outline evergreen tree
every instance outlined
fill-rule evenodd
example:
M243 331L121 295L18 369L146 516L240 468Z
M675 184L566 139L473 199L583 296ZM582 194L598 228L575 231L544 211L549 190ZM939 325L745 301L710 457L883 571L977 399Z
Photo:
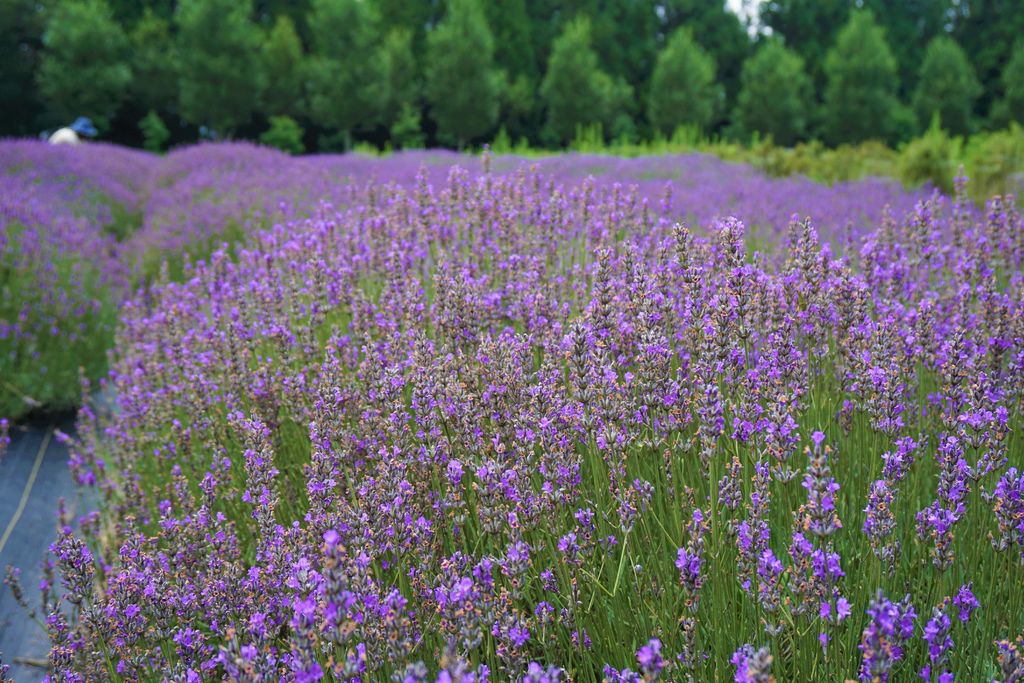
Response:
M677 29L659 56L652 76L648 105L648 117L653 127L665 135L671 135L679 126L692 125L707 131L714 121L721 97L721 88L716 82L714 61L694 40L691 31L687 28Z
M307 83L311 117L319 126L340 131L345 141L345 147L350 147L353 134L374 129L380 121L385 97L385 86L380 61L377 57L380 44L377 18L369 5L361 0L313 0L310 14L307 21L312 39L312 49L307 64Z
M1020 41L1016 46L1002 73L1002 82L1004 89L1004 94L1001 102L1002 120L998 123L1007 123L1013 121L1024 125L1024 41Z
M130 37L131 49L132 85L131 94L133 102L139 109L152 112L171 112L176 108L178 97L178 84L177 61L169 21L147 8L132 31Z
M688 27L691 31L694 40L712 57L716 66L716 81L724 87L728 101L733 101L739 90L742 67L751 49L750 38L739 16L729 10L724 2L708 2L704 0L667 0L656 3L660 10L656 15L661 17L660 30L666 42L673 37L679 28Z
M441 141L461 146L488 133L497 123L500 91L500 80L493 63L494 55L493 39L483 14L476 0L449 0L445 17L427 37L426 80L426 94Z
M977 114L988 115L992 106L999 101L1003 93L1002 75L1013 54L1014 47L1024 34L1024 15L1020 0L975 0L968 2L963 1L952 3L952 10L955 14L953 36L970 57L973 67L984 88L977 105Z
M826 83L825 66L827 53L849 17L851 2L847 0L762 0L759 9L759 17L762 24L771 30L772 35L782 40L785 45L799 54L803 59L816 92L823 92Z
M273 116L296 116L304 111L302 87L303 52L301 42L289 15L282 14L277 17L262 49L263 65L266 76L266 87L263 100L263 113Z
M794 51L788 49L776 40L770 40L744 64L741 78L742 88L738 96L735 117L737 127L747 135L755 133L770 135L777 144L791 146L807 136L812 118L812 93L810 80L805 71L803 61Z
M253 22L251 0L179 0L175 13L175 21L178 27L177 50L179 65L179 104L181 115L192 124L210 126L217 134L231 136L236 128L249 122L257 109L264 83L260 53L261 35L259 27Z
M78 116L89 116L100 131L107 128L123 100L131 80L131 71L127 61L129 42L104 0L69 0L56 7L47 24L43 39L43 52L37 75L40 93L55 115L68 122Z
M493 34L495 49L495 66L505 72L511 82L521 75L532 80L538 79L539 73L535 52L531 40L531 27L526 0L502 0L482 3L487 23Z
M947 36L934 38L928 45L913 100L914 109L923 128L927 127L936 114L941 127L952 135L964 135L970 132L973 107L981 91L981 87L965 53L953 39Z
M897 64L901 99L909 101L916 85L921 65L925 56L926 47L934 37L946 34L945 27L948 22L951 0L861 0L861 6L872 11L879 24L885 28L886 36Z
M547 108L546 125L550 133L558 142L566 143L572 140L580 128L597 124L609 128L619 115L623 102L627 97L626 85L618 83L600 68L597 56L592 47L589 21L581 16L567 24L563 32L554 42L546 74L541 85L540 94Z
M0 103L0 136L29 134L32 130L39 108L38 92L34 79L42 43L42 36L45 24L42 5L35 0L3 0L0 4Z
M384 86L382 120L389 129L401 119L409 116L409 111L419 111L420 85L415 57L413 51L413 32L406 28L400 27L391 30L385 38L380 50L380 61Z
M898 85L895 61L886 41L883 29L876 24L873 15L868 11L857 11L851 15L849 22L839 33L835 45L829 53L825 65L827 80L824 102L825 130L827 139L831 144L854 143L873 138L893 142L902 133L900 129L906 116L896 96Z

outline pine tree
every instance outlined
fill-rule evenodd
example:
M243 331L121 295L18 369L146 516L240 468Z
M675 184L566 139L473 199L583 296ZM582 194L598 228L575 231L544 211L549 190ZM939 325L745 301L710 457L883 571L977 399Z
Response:
M318 125L341 132L346 141L346 147L350 147L353 134L374 129L380 121L384 104L385 90L380 60L376 58L380 43L377 18L371 6L360 0L313 0L310 14L307 20L312 40L312 50L307 62L308 92L311 117Z
M124 98L131 80L131 72L128 62L128 41L104 0L70 0L57 6L49 20L43 38L44 48L37 76L40 93L55 115L68 122L78 116L89 116L100 131L108 127Z
M827 140L833 144L860 142L869 139L880 139L893 143L901 133L900 128L906 116L897 98L898 81L895 61L886 41L883 29L876 24L873 15L867 11L858 11L853 13L845 27L841 30L826 60L825 70L827 81L824 101L825 131Z
M800 56L776 40L770 40L744 64L741 79L742 87L738 96L736 111L734 116L737 127L748 136L754 133L771 136L777 144L790 146L807 136L812 118L812 94L811 83Z
M132 99L134 104L143 110L154 112L170 112L176 109L178 98L178 83L177 58L171 34L170 22L147 8L131 32Z
M580 17L568 23L562 33L554 42L546 74L541 85L540 94L547 108L546 125L550 135L559 142L566 143L572 140L581 128L598 124L609 129L621 112L624 101L628 99L628 87L622 82L617 82L601 69L591 43L590 24L586 18Z
M1003 70L1001 77L1004 90L1002 99L999 101L994 123L1001 126L1013 121L1024 125L1024 40L1017 44Z
M35 82L35 76L42 45L42 37L45 26L43 5L36 0L3 0L0 4L0 104L0 136L11 135L25 135L31 131L40 106L38 89Z
M964 135L971 131L973 107L981 91L981 86L964 52L954 40L947 36L940 36L930 42L926 50L913 100L914 109L923 128L928 126L933 117L937 115L941 128L954 135Z
M266 76L266 87L263 99L263 113L273 116L296 116L304 111L302 87L303 51L301 42L290 17L283 14L277 17L262 50L263 66Z
M408 29L400 27L391 30L385 38L380 50L380 61L384 86L382 120L389 129L404 117L408 118L410 111L419 111L420 85L415 57L413 51L413 33Z
M259 103L264 81L259 49L261 42L260 28L252 21L252 0L180 0L175 11L175 21L178 27L177 48L179 63L179 105L182 116L191 123L210 127L218 134L230 137L236 128L249 122Z
M659 55L652 77L648 103L648 117L653 127L668 136L681 126L691 125L707 131L713 123L723 94L715 79L715 65L713 60L694 40L689 28L681 28L675 32L663 51Z
M500 91L500 79L494 67L494 49L493 38L477 0L450 0L443 20L427 37L426 80L426 95L440 138L446 142L460 147L489 133L497 122Z

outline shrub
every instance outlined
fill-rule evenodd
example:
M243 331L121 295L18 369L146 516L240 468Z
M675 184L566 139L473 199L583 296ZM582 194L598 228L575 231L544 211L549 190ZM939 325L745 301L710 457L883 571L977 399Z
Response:
M163 151L167 142L170 137L170 132L159 115L154 111L151 110L138 124L143 136L143 146L146 150L156 153Z
M260 143L293 154L301 154L305 149L303 141L304 132L301 126L293 119L287 116L272 116L270 120L270 128L260 135Z

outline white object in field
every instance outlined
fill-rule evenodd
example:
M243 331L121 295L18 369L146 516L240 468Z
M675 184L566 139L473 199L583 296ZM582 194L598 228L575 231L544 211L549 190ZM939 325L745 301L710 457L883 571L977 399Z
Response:
M76 145L80 143L80 139L77 133L69 127L65 127L59 129L50 136L48 140L49 144L69 144Z

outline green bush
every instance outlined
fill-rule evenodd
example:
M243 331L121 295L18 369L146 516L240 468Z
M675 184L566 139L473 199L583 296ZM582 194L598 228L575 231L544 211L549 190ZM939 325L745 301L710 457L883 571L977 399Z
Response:
M270 120L270 128L260 135L259 140L261 144L275 148L291 154L301 154L306 150L303 141L304 130L293 118L286 116L272 116Z
M151 110L145 117L139 121L139 128L143 136L143 147L150 152L158 153L164 150L166 144L170 137L170 132L159 115L155 111Z
M930 126L924 135L909 142L900 150L899 175L904 184L915 186L927 182L947 193L953 192L953 180L960 157L961 143L960 138L950 137L941 126L939 112L934 112Z

